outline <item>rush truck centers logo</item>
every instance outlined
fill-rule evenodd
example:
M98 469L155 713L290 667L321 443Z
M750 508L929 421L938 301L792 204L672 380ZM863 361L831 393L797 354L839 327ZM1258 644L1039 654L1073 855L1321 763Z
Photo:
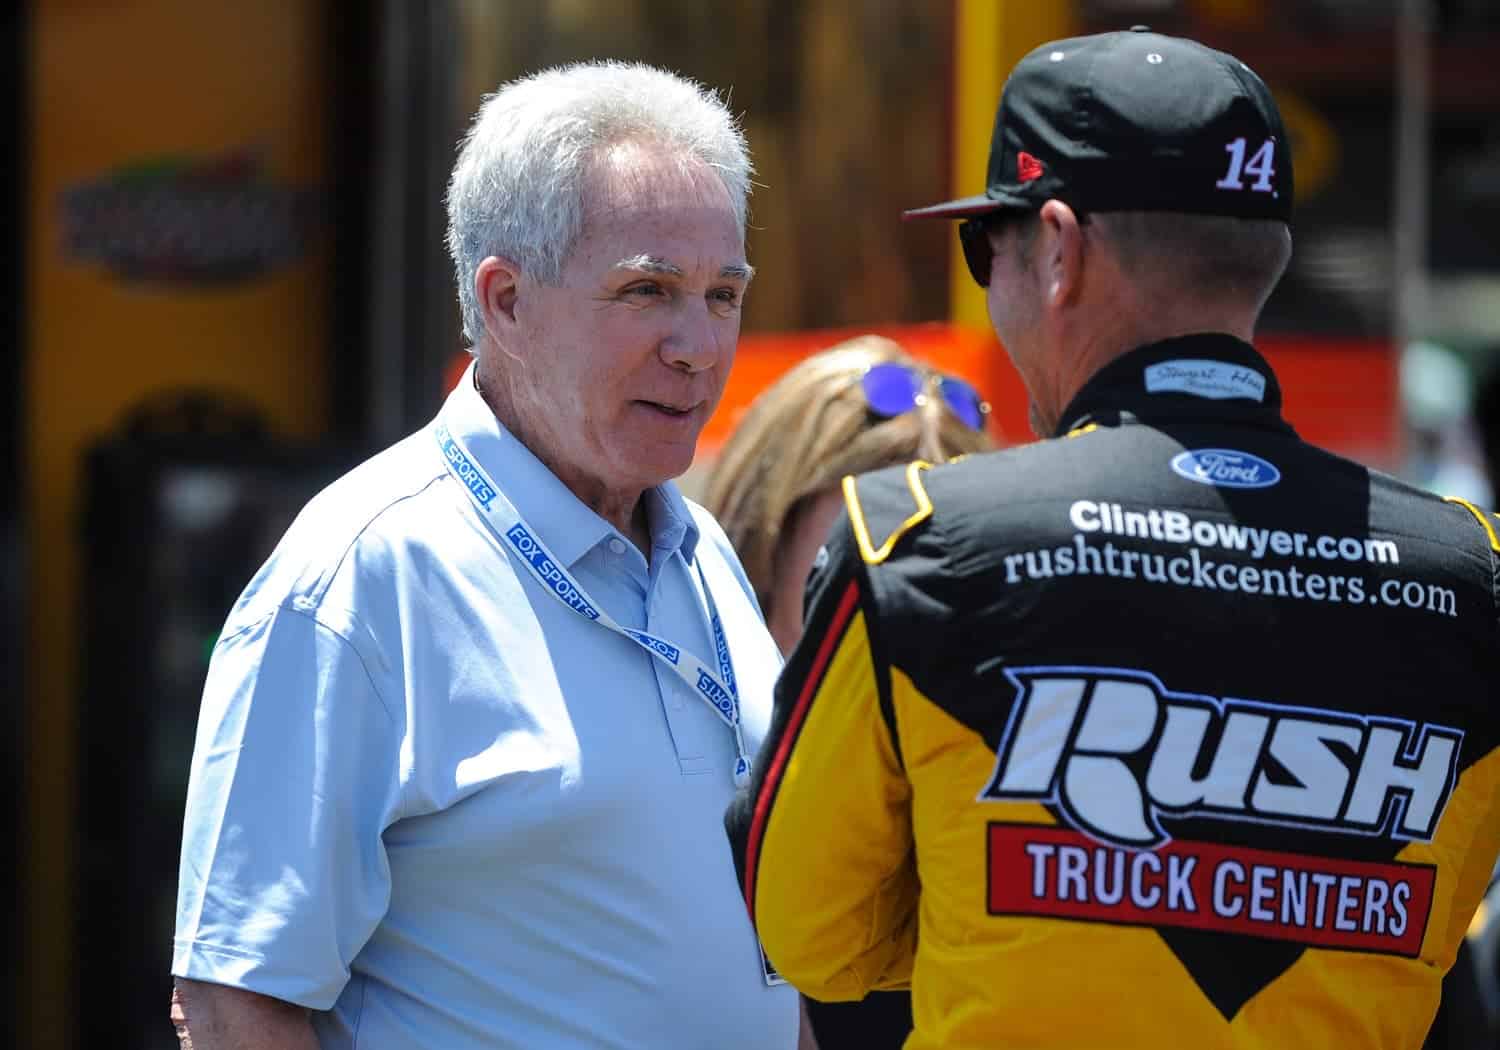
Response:
M1432 902L1437 869L1429 865L1363 862L1202 843L1175 842L1155 851L1105 847L1076 832L1061 828L996 822L988 825L988 910L991 915L1035 915L1091 921L1233 933L1322 947L1382 952L1417 958Z
M1128 669L1048 666L1006 670L1017 694L993 772L978 801L1043 801L1072 828L995 822L988 826L989 913L1043 916L1223 932L1315 945L1416 956L1433 900L1435 869L1429 865L1291 853L1216 842L1174 841L1162 821L1190 817L1409 841L1431 841L1455 784L1463 732L1445 726L1357 716L1344 712L1171 692L1152 674Z
M1168 842L1160 817L1195 815L1243 822L1291 825L1355 834L1430 841L1455 782L1462 731L1442 726L1360 717L1340 712L1171 693L1150 673L1116 669L1040 667L1006 670L1018 693L991 779L979 798L993 800L1041 800L1056 803L1075 826L1106 843L1151 848ZM1215 740L1204 775L1194 773L1206 743ZM1296 784L1269 773L1272 761L1290 773Z

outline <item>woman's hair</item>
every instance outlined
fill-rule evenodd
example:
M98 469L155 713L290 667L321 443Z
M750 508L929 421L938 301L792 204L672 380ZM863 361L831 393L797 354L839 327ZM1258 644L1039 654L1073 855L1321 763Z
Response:
M464 332L471 344L478 342L485 330L473 287L479 262L492 255L511 259L542 283L556 284L583 223L583 179L597 150L626 141L659 143L715 169L727 189L743 235L752 168L746 141L738 122L716 93L693 81L647 65L609 60L573 64L549 69L506 84L483 101L463 141L448 186L447 246L454 264Z
M758 396L719 453L707 483L705 506L717 517L740 558L764 611L768 612L778 547L804 501L838 485L842 477L920 459L935 462L994 447L987 435L962 423L930 389L923 403L902 415L886 418L869 410L861 380L871 366L894 362L933 372L888 338L870 335L853 338L803 360Z

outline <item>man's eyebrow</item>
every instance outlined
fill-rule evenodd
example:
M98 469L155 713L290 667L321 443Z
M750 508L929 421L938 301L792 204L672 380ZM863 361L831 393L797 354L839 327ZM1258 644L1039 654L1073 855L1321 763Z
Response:
M685 276L682 268L664 258L643 253L639 255L625 258L616 263L614 268L675 277ZM746 264L729 264L719 271L719 278L738 280L748 282L753 278L755 271L754 267Z
M615 264L615 269L626 269L661 275L679 277L684 276L681 268L663 258L646 254L641 254L636 256L623 259Z

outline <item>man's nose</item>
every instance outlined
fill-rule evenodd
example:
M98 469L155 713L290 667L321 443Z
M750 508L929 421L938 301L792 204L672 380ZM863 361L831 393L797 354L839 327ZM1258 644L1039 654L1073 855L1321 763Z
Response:
M660 344L660 352L663 360L669 367L689 373L696 373L710 369L720 361L725 349L724 342L733 339L733 334L728 331L722 319L715 318L705 302L679 311L672 330Z

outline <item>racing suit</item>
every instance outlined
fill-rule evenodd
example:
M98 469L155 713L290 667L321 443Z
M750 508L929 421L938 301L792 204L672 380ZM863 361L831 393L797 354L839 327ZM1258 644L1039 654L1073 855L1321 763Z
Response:
M876 988L911 987L915 1026L907 1047L1419 1047L1437 1008L1440 987L1500 850L1500 710L1496 710L1497 520L1474 506L1427 493L1302 442L1281 415L1281 392L1268 362L1240 339L1209 333L1149 345L1113 361L1078 392L1055 439L933 467L920 463L844 480L846 508L809 581L807 630L778 684L774 720L751 785L725 816L744 892L770 962L801 991L823 1000L855 999Z

